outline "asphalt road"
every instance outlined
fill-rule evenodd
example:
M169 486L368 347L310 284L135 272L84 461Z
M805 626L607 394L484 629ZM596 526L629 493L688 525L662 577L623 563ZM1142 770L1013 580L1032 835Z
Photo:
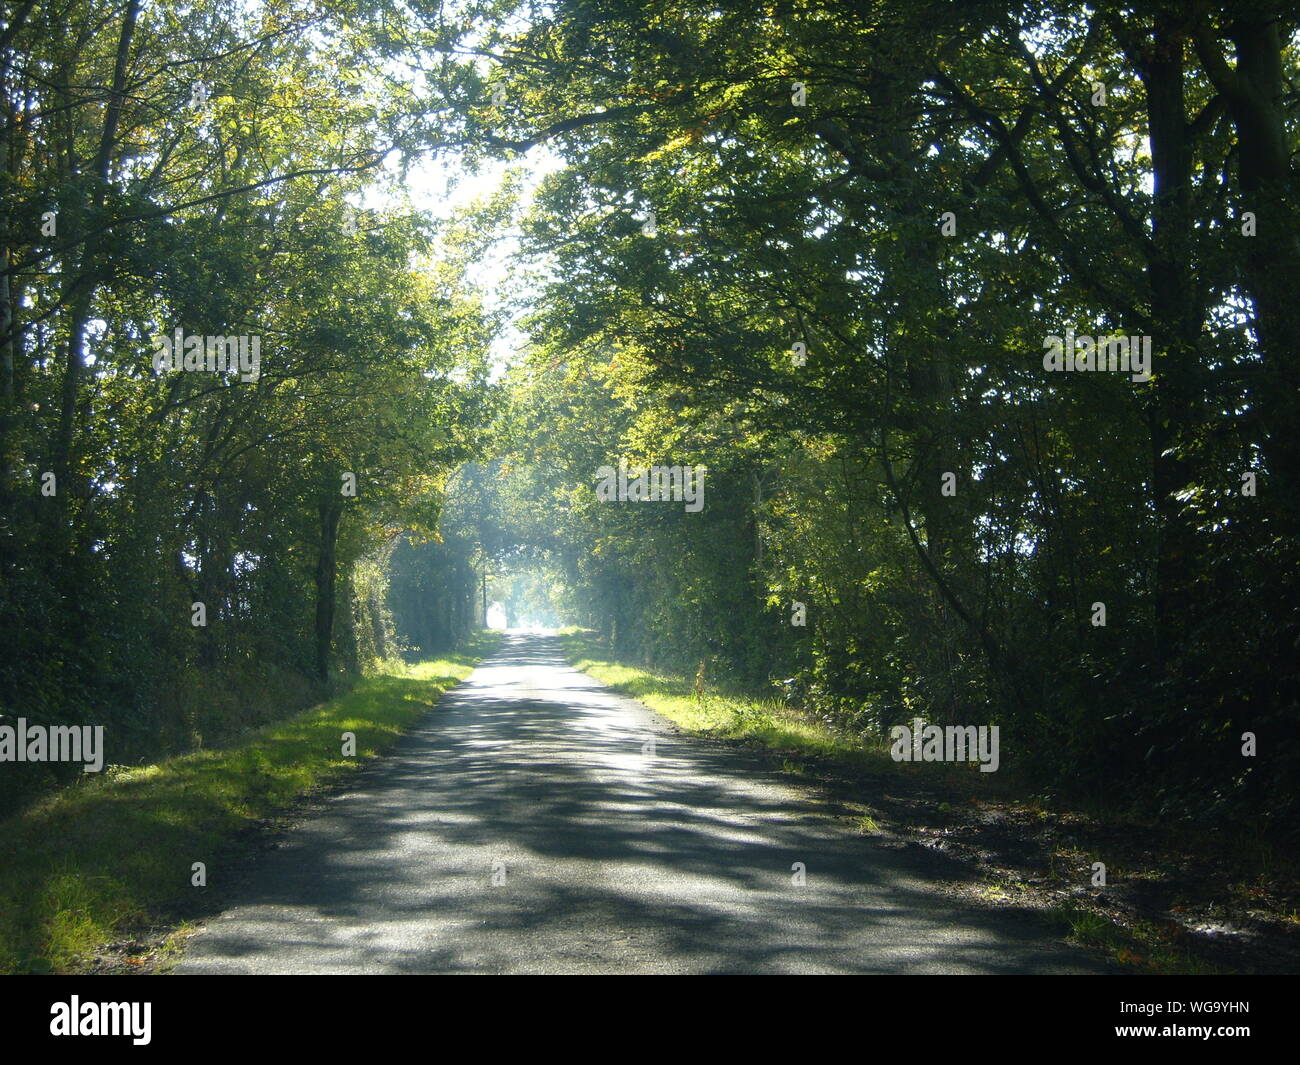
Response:
M1053 940L1021 915L968 908L940 894L911 860L830 813L808 788L768 772L751 756L682 736L640 704L610 692L566 664L553 637L514 634L386 757L370 766L259 861L232 908L207 922L206 931L192 940L177 973L681 973L708 972L907 973L1055 973L1104 971L1101 965ZM794 863L804 864L804 884L797 884Z

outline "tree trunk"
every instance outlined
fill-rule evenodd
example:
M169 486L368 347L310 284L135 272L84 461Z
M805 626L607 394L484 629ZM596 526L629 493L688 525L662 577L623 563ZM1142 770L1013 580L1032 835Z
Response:
M69 255L64 265L69 271L67 282L74 290L69 303L66 360L61 390L61 407L51 466L57 477L56 505L52 512L61 519L66 514L74 487L71 482L73 469L73 443L84 359L85 334L93 303L102 237L95 236L87 240L80 256ZM127 89L127 67L141 0L128 0L117 44L112 90L105 111L105 118L94 166L95 186L89 200L81 199L80 221L100 224L111 174L112 159ZM72 536L66 520L60 520L57 530L59 540L67 539L65 547L71 544Z
M338 530L342 512L342 499L322 503L318 505L320 544L315 574L316 594L315 640L317 674L322 681L328 681L330 674L333 626L336 607L336 557Z
M1241 238L1245 248L1245 282L1255 308L1255 322L1261 349L1263 372L1255 397L1263 430L1262 445L1273 480L1269 497L1290 516L1289 531L1295 532L1296 493L1300 491L1300 441L1295 430L1300 421L1300 305L1295 296L1296 277L1300 274L1300 244L1295 231L1294 179L1284 125L1281 47L1277 22L1246 18L1233 23L1231 34L1238 55L1235 73L1226 93L1238 140L1238 164L1244 209L1256 214L1257 234Z
M1166 667L1180 648L1189 620L1190 574L1195 552L1195 538L1178 496L1193 480L1192 464L1181 454L1198 419L1200 376L1197 342L1204 316L1188 266L1191 261L1191 155L1188 137L1183 49L1186 34L1179 13L1157 15L1152 45L1144 53L1141 75L1146 91L1154 186L1153 219L1154 252L1148 264L1153 320L1161 335L1152 338L1155 399L1149 409L1151 440L1153 501L1158 523L1156 582L1156 658Z

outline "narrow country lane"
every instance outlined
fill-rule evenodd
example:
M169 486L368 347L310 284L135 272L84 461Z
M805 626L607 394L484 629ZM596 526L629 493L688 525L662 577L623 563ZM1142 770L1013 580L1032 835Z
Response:
M635 701L613 694L565 663L553 636L510 634L497 652L402 741L396 752L368 769L261 860L234 908L209 921L176 971L183 973L606 973L669 972L1061 973L1102 971L1102 965L1049 939L1019 916L963 908L929 887L908 860L829 813L806 789L768 773L743 752L722 749L684 737ZM792 865L806 866L806 884L795 886Z

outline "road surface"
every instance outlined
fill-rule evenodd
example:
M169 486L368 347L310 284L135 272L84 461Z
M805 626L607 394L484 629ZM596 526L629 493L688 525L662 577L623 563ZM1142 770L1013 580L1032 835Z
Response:
M887 973L1055 973L1104 971L1102 965L1052 939L1021 916L966 907L929 886L915 863L834 815L809 787L773 774L747 753L690 739L635 701L615 694L566 664L553 636L510 633L499 650L453 691L389 755L367 768L260 859L232 905L192 940L177 973L687 973L710 972Z

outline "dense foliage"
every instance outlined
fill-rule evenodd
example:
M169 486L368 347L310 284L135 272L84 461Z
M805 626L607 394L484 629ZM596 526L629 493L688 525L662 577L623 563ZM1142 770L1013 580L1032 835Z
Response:
M491 319L463 277L467 259L450 233L400 204L365 210L361 196L382 166L436 140L407 80L369 77L391 51L376 28L353 30L348 16L379 19L381 8L288 2L253 5L67 2L5 4L0 75L0 266L0 623L9 644L0 667L0 713L35 724L104 725L110 763L225 741L246 728L319 699L333 680L395 650L384 607L385 563L403 529L433 535L444 480L475 452L492 395L485 382ZM249 361L234 372L158 369L156 337L243 337ZM29 795L64 765L5 766L0 803Z
M1290 5L1185 3L665 3L555 2L525 27L485 44L510 100L491 143L506 154L544 139L567 165L545 181L528 227L547 285L533 322L535 350L514 397L520 539L548 560L572 610L645 659L761 685L775 679L806 708L848 727L876 730L918 715L940 723L1000 722L1010 764L1045 786L1141 796L1173 816L1254 813L1296 823L1298 642L1298 316L1296 17ZM596 468L622 456L636 463L707 465L706 508L596 502ZM1151 373L1047 371L1048 337L1150 337ZM1245 732L1256 735L1259 755L1242 755Z
M1001 725L1007 766L1043 787L1133 796L1172 816L1255 816L1295 824L1300 663L1300 317L1297 219L1297 17L1286 3L873 0L723 4L676 0L467 0L463 4L282 0L246 5L22 0L4 5L0 132L0 621L11 643L0 669L0 713L113 728L115 761L207 742L320 695L321 685L378 657L454 643L496 598L511 619L576 620L602 630L622 652L712 680L771 690L840 727L875 732L917 715L939 723ZM508 213L509 194L454 225L394 206L360 209L374 174L425 151L455 150L463 164L515 159L542 144L558 159L521 222L534 268L526 353L499 388L485 367L496 319L466 278ZM154 339L175 330L261 339L260 375L156 371ZM703 507L599 500L599 470L620 463L706 468ZM1052 340L1118 336L1151 359L1133 372L1051 370ZM36 787L43 766L5 772L11 795Z

